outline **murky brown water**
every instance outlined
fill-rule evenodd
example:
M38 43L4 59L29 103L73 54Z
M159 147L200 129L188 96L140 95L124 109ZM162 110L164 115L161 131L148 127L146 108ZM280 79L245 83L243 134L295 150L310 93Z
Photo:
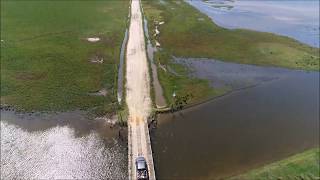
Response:
M126 140L123 140L118 137L118 129L110 127L105 121L101 120L88 119L84 112L79 111L53 114L38 114L28 115L5 111L1 111L1 179L98 179L127 179L127 155Z
M312 147L319 146L319 73L296 72L288 77L266 83L254 88L239 91L204 104L173 114L164 114L159 117L158 129L153 132L153 148L158 179L202 179L227 177L273 161L278 160Z

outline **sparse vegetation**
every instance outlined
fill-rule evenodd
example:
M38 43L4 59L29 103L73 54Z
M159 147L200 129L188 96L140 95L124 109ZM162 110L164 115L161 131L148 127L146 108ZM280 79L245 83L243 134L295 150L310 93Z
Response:
M121 44L123 39L127 21L129 0L113 1L102 1L98 0L86 1L51 1L47 0L39 1L17 1L7 0L1 2L1 104L7 104L22 110L56 111L78 109L90 110L98 114L103 114L114 111L116 107L116 78ZM106 95L100 96L89 94L106 88ZM91 42L86 40L90 37L99 37L101 41Z

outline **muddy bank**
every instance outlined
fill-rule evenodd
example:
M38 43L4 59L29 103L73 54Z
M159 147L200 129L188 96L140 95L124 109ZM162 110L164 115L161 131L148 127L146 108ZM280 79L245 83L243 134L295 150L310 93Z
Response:
M90 119L86 116L86 112L78 111L46 114L42 113L25 114L12 111L1 111L1 179L8 179L21 178L30 179L30 178L43 179L103 179L107 178L112 179L126 179L127 175L127 156L126 133L124 129L119 133L119 128L113 127L103 119Z
M223 178L235 174L240 173L273 161L278 160L312 147L319 146L319 73L295 73L287 77L265 83L253 88L242 90L206 103L172 114L161 114L158 118L158 128L152 133L154 152L158 178L164 179L168 178L185 179L183 178L204 179Z

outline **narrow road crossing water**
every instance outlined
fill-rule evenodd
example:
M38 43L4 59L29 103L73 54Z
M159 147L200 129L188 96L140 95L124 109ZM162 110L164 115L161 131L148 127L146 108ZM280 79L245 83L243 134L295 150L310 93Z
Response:
M150 84L150 80L145 45L145 41L140 4L140 0L132 0L131 9L131 21L129 31L129 36L126 54L126 101L129 109L128 128L129 129L128 136L128 161L129 179L136 179L136 171L135 162L136 158L141 156L146 159L149 173L149 179L155 179L155 174L152 153L147 119L151 111Z

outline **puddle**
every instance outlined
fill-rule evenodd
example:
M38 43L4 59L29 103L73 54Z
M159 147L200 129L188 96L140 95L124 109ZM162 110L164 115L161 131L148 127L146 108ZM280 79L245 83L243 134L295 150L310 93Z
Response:
M155 93L155 102L157 107L163 107L167 106L166 101L163 95L163 90L159 81L157 71L157 67L154 60L154 54L157 50L157 48L153 46L150 40L148 28L148 23L145 17L144 20L144 29L145 35L147 38L147 50L148 60L150 61L152 72L153 85Z
M96 37L91 37L93 38L87 38L87 41L92 42L96 42L100 41L100 38Z

